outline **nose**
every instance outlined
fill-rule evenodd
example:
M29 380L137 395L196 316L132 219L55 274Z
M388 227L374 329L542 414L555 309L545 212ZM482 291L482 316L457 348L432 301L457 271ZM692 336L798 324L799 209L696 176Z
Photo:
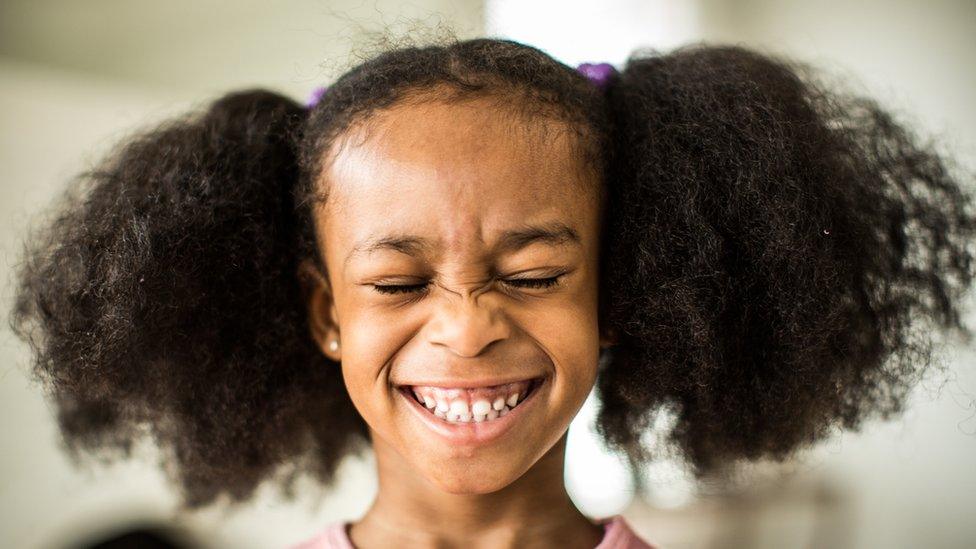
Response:
M510 336L511 328L502 311L488 303L478 303L478 296L468 295L461 297L456 296L452 299L445 299L428 328L428 340L431 344L445 347L457 355L463 357L475 357L484 352L489 346Z

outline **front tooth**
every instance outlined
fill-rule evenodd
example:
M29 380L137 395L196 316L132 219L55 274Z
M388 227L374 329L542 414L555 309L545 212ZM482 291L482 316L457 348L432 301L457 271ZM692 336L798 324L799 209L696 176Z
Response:
M459 416L458 419L459 422L471 422L472 418L471 414L469 413L464 413Z
M496 398L492 405L493 410L498 411L500 411L505 406L506 402L504 397L499 397L497 398Z
M474 423L475 422L481 422L485 421L486 417L486 414L475 414L473 418Z
M438 417L443 419L447 419L447 415L442 411L438 409L434 411L434 414Z
M507 399L506 403L509 407L513 407L517 404L518 400L519 393L515 393L511 395Z
M487 400L476 400L472 405L471 410L472 414L476 415L485 415L493 407Z
M470 413L467 402L463 400L456 400L452 402L451 401L449 409L450 413L458 416L465 415L469 415Z
M446 400L440 399L436 399L436 410L446 415L450 408Z
M429 409L433 409L437 404L435 400L434 399L430 397L425 395L423 398L424 405Z

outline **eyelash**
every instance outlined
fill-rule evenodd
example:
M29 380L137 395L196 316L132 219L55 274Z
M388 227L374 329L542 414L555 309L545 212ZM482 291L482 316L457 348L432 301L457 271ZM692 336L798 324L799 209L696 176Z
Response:
M546 278L535 278L513 279L504 280L505 283L512 285L520 289L528 288L532 289L549 288L557 285L563 274ZM372 285L377 292L390 295L414 293L425 288L429 284L402 285Z

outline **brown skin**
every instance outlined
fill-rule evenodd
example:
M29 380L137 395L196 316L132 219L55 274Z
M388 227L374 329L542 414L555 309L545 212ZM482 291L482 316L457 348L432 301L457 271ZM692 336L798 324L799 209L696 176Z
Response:
M595 191L600 181L583 168L559 122L518 118L483 99L450 104L439 102L397 106L374 116L336 141L320 181L329 198L315 214L328 277L315 273L309 262L303 268L314 282L308 299L313 335L326 355L341 364L344 383L357 409L369 426L379 472L379 492L371 508L348 532L356 547L595 547L604 533L573 505L563 483L566 432L595 381L600 346L609 343L600 333L597 318L599 205ZM451 445L420 422L396 386L434 380L521 379L547 376L534 407L500 438L483 445ZM536 240L518 248L498 248L501 233L512 229L558 223L573 229L580 240L558 243ZM429 240L429 248L381 249L347 256L365 239L409 235ZM559 276L553 287L529 288L512 279ZM411 292L390 295L379 292L374 285L413 285ZM328 348L331 340L341 341L338 351Z

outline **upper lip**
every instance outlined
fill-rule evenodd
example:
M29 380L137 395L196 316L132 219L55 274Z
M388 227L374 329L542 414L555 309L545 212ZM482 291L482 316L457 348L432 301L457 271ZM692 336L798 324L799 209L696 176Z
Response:
M506 378L485 378L470 380L460 380L456 379L448 380L434 380L416 381L394 384L399 387L435 387L451 389L468 389L490 387L512 383L537 379L544 378L543 374L532 376L522 376Z

